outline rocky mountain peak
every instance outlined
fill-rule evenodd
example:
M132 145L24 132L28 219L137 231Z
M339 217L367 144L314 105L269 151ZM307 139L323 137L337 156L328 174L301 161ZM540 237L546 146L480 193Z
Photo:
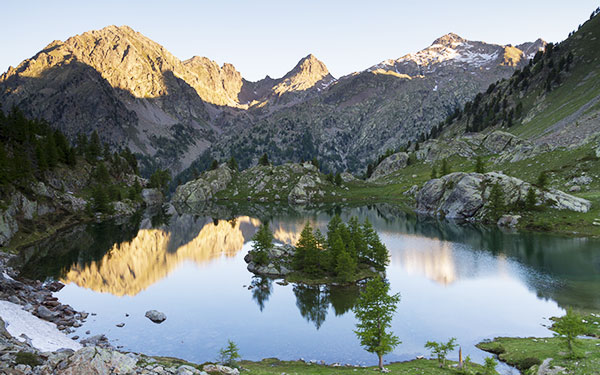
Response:
M463 43L467 42L467 40L454 33L448 33L436 39L432 44L433 45L451 46L454 44Z
M308 77L318 78L317 81L330 74L325 64L316 58L313 54L310 54L305 57L301 59L295 67L288 73L284 77L284 79L289 78L300 75Z

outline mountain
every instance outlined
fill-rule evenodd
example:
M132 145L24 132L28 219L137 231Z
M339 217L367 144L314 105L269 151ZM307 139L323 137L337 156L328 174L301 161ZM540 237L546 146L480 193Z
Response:
M29 116L45 119L73 139L80 132L90 133L94 130L114 148L129 147L139 155L146 171L161 166L178 172L193 164L197 168L204 168L207 160L235 155L243 167L253 164L259 155L266 151L275 162L320 157L328 170L359 170L369 160L387 148L395 148L426 133L455 109L497 80L511 76L514 70L525 65L530 54L545 43L538 41L514 47L467 41L452 33L441 37L425 50L394 60L388 60L364 71L335 79L324 64L311 54L300 60L292 70L281 78L266 77L256 82L246 81L232 64L219 65L207 58L196 56L182 62L155 42L126 26L109 26L101 30L86 32L63 41L54 41L36 55L0 76L0 106L6 111L16 104Z
M247 155L259 155L265 152L276 161L309 159L316 155L326 170L339 170L362 171L370 160L390 149L395 149L419 138L478 93L488 88L491 83L511 76L515 70L526 65L532 52L546 45L541 40L516 47L468 41L454 34L448 34L435 40L431 46L414 54L407 55L396 60L388 60L363 71L339 78L320 90L317 94L291 106L260 112L256 107L247 111L254 116L254 120L234 134L224 134L211 150L211 156L223 159L233 154L243 167L252 163ZM203 159L204 165L195 166L201 170L207 163Z
M527 65L516 71L510 78L504 79L469 101L449 124L442 134L442 138L453 138L464 133L489 132L501 128L548 150L560 147L573 148L594 140L600 132L600 74L600 17L594 16L560 44L549 44L543 53L538 51ZM530 55L537 50L537 46L528 46Z

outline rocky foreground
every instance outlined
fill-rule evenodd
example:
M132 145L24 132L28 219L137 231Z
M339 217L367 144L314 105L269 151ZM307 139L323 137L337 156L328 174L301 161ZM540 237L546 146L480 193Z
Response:
M167 361L135 353L124 353L112 347L104 335L92 336L77 342L78 336L70 338L65 335L74 327L78 327L88 317L88 313L76 311L68 305L61 304L51 293L65 286L58 282L45 284L19 278L17 272L7 264L12 256L0 252L0 374L22 375L129 374L183 375L204 374L239 374L238 370L223 366L209 364L201 367L181 361Z

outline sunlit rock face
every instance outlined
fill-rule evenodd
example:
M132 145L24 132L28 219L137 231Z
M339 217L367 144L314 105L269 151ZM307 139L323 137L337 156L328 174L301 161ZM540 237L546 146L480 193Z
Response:
M107 252L101 260L85 265L74 264L61 281L67 283L74 283L81 287L87 288L100 292L105 292L120 296L128 295L133 296L165 277L184 261L191 261L200 266L223 256L231 257L241 250L244 243L250 239L245 237L240 227L245 226L258 227L260 221L247 217L240 217L233 221L220 220L217 223L202 221L203 225L196 236L190 241L177 247L173 252L169 250L170 244L174 239L171 230L161 229L141 229L133 240L116 244Z
M214 221L209 218L196 218L192 215L183 215L172 219L169 227L151 228L150 223L142 224L142 228L131 241L114 244L100 260L85 264L74 263L60 281L67 283L74 283L82 287L119 296L134 296L167 276L183 262L190 261L200 266L222 257L233 257L240 251L245 243L250 241L260 224L259 220L245 216L230 220L222 220ZM271 225L276 242L295 244L299 238L304 222L273 222Z

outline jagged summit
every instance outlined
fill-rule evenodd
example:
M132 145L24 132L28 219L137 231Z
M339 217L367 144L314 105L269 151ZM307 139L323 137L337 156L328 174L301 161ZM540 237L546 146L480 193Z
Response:
M467 42L467 40L454 33L448 33L436 39L432 44L432 46L434 45L451 46L454 44L463 43Z
M330 74L325 64L314 56L313 54L310 54L300 60L294 68L283 77L284 79L299 75L302 75L306 77L318 77L317 81Z
M240 152L240 165L249 166L254 152L267 153L279 162L289 157L288 149L294 151L305 135L310 132L314 145L319 144L330 166L354 170L377 149L394 147L410 139L411 135L428 131L431 125L445 118L447 108L454 108L499 79L511 75L522 59L523 52L514 46L508 55L505 47L466 40L452 33L442 36L425 50L379 64L377 71L358 72L337 80L331 75L325 64L311 53L302 58L281 78L266 77L256 82L246 81L231 63L220 64L206 57L197 56L181 61L162 46L128 26L111 25L102 29L89 31L62 41L54 41L36 55L0 76L0 102L5 110L18 104L29 116L46 119L71 137L96 130L104 140L116 147L128 147L143 156L141 161L154 169L155 163L178 173L206 151L222 153L224 157ZM272 149L256 148L240 151L241 146L261 132L268 128L275 142ZM523 50L536 50L535 42L523 46ZM400 79L378 76L371 73L383 73Z

